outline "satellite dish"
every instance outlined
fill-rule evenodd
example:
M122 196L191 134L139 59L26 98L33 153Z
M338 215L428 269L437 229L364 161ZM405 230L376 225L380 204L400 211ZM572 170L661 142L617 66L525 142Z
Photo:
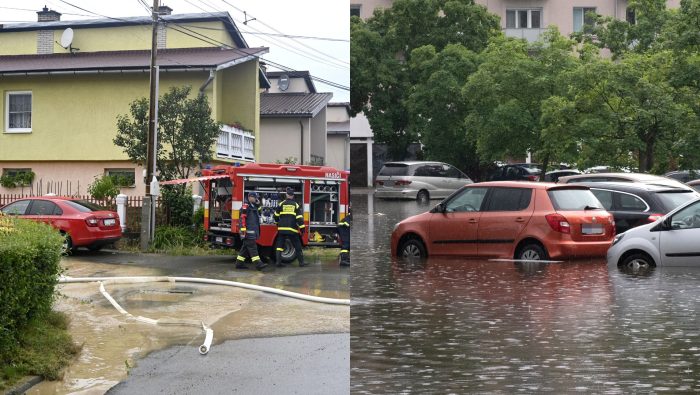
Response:
M74 34L72 28L68 28L63 31L60 41L60 45L64 48L66 49L70 48L73 40Z
M281 91L286 91L289 87L289 76L286 74L282 74L278 80L278 86Z

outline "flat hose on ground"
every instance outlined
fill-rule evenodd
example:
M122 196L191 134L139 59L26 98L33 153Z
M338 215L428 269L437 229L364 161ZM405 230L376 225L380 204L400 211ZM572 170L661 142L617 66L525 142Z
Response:
M80 278L60 276L59 283L78 283L99 282L102 295L122 314L137 321L154 325L174 325L197 326L201 325L202 329L205 333L205 341L199 348L200 354L204 355L208 353L213 339L213 331L201 321L173 319L162 319L156 320L140 316L134 316L121 307L111 296L105 289L104 284L131 283L166 282L183 282L230 286L265 292L312 302L341 305L350 305L350 300L319 297L303 294L267 287L231 281L201 278L156 276L112 277L86 277Z

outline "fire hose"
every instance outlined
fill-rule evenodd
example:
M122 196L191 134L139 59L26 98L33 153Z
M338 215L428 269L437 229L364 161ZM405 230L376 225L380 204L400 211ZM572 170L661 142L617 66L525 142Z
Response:
M341 305L350 305L350 299L338 299L312 296L269 287L224 280L188 277L148 276L120 277L73 277L61 276L58 283L81 283L98 282L100 286L99 290L115 309L127 317L136 321L153 325L168 325L201 326L206 338L199 348L200 354L204 355L208 353L213 339L213 330L202 321L174 319L162 319L156 320L145 317L132 315L122 308L106 290L103 284L162 282L183 282L229 286L260 291L312 302Z

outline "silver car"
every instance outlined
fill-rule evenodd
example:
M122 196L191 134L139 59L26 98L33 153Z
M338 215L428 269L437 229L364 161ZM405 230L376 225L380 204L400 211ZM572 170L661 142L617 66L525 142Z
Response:
M407 161L403 162L386 162L375 180L376 191L375 196L386 199L416 199L423 202L427 202L431 199L440 199L444 198L465 185L473 183L471 179L455 167L445 163L439 162L415 161Z
M700 199L696 199L685 204L653 223L637 227L617 235L607 253L608 266L637 268L641 266L700 266Z

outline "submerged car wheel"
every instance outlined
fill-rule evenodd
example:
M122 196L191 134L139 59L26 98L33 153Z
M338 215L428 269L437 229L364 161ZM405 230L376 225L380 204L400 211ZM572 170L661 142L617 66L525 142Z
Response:
M429 192L425 190L420 190L417 195L417 198L416 198L419 203L425 203L427 204L430 200Z
M418 260L423 259L427 257L426 249L422 242L418 239L412 238L402 244L399 250L399 254L401 258L408 259Z
M64 238L61 250L62 255L69 255L72 251L73 247L71 238L67 233L63 232L61 233Z
M636 269L641 267L644 268L648 268L656 266L652 258L645 254L641 253L636 253L628 256L621 262L620 267L625 268Z
M524 246L520 249L515 259L536 261L537 260L547 260L548 258L547 254L543 247L538 244L531 243Z

